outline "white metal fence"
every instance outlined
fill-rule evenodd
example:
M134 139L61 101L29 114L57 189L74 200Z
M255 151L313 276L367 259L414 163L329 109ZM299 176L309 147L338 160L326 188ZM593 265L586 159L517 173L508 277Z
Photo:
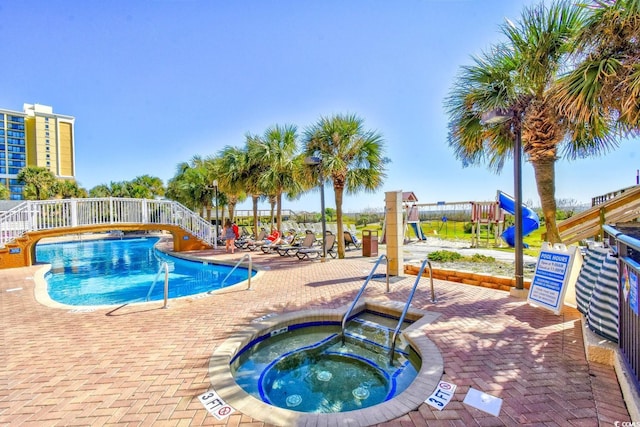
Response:
M0 247L4 247L8 243L31 231L47 230L57 228L69 228L96 225L113 225L117 228L117 224L152 224L177 226L189 232L204 241L213 245L215 240L214 227L205 220L176 201L123 198L88 198L86 199L74 199L27 201L8 211L0 214Z

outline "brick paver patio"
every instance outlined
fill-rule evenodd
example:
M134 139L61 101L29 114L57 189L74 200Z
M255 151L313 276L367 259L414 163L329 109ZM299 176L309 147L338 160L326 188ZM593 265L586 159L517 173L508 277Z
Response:
M264 315L318 307L339 307L351 302L375 261L352 252L346 259L319 263L253 252L253 263L268 270L252 283L253 290L232 287L212 296L173 300L165 311L160 303L104 308L85 312L45 307L34 299L34 276L41 266L0 271L0 313L2 337L0 388L0 425L68 426L73 425L202 425L261 426L265 423L237 412L221 422L208 413L197 397L211 387L208 375L209 359L215 347L254 319ZM384 425L421 426L587 426L614 425L614 421L630 421L613 368L586 362L579 313L568 307L558 316L511 297L505 292L436 280L437 304L431 304L427 279L411 306L443 314L428 329L427 335L441 350L445 367L444 379L458 386L455 396L443 412L426 405ZM504 399L498 418L462 403L470 386ZM386 295L383 281L367 290L367 297L405 301L415 278L409 277L391 284L391 293ZM228 260L240 258L246 251L230 255L206 250L198 255Z

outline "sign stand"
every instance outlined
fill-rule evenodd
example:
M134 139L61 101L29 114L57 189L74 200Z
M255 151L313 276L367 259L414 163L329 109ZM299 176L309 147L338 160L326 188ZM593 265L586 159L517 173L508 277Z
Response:
M567 304L575 306L575 286L582 263L582 256L577 247L573 246L568 248L562 244L552 245L545 241L542 247L531 284L527 301L534 305L550 310L559 315L565 302L565 295L569 287L574 291L567 296Z

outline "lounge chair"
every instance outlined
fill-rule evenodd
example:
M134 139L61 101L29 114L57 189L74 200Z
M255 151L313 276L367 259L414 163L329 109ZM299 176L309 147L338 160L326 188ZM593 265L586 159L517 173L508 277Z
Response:
M311 248L316 243L316 238L313 232L307 231L303 240L298 243L294 243L290 245L280 245L276 250L280 256L292 256L296 254L299 250Z
M346 231L345 229L344 233L345 245L345 249L350 249L351 245L355 246L356 249L359 249L361 247L361 243L354 234L351 233L351 231Z
M255 244L255 241L261 241L265 239L266 237L266 232L263 228L259 233L257 237L254 242L252 239L248 238L241 239L234 242L236 247L240 249L247 249L251 250L251 246Z
M313 259L322 257L323 253L322 245L305 249L301 249L296 252L296 256L297 256L299 260L308 259ZM336 241L336 235L327 233L325 237L325 242L326 254L333 258L337 255L334 248Z
M271 244L267 242L263 243L260 247L263 253L268 254L276 252L280 247L291 247L292 243L296 241L297 237L295 230L290 230L289 235L284 238L279 239L279 243L275 243Z
M268 246L280 244L281 240L281 235L275 228L269 235L264 237L262 240L258 239L254 241L250 241L246 246L246 250L247 249L251 251L254 251L265 246Z

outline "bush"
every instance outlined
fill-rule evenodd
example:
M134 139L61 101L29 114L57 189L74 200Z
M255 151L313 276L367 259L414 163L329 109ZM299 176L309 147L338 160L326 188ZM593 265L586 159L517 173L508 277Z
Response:
M443 262L450 262L457 261L462 259L462 255L456 252L449 251L445 250L440 250L442 251L437 251L433 252L428 255L428 259L432 261Z
M474 255L470 257L470 261L473 262L481 263L482 262L491 263L496 261L494 257L481 254L474 254Z

